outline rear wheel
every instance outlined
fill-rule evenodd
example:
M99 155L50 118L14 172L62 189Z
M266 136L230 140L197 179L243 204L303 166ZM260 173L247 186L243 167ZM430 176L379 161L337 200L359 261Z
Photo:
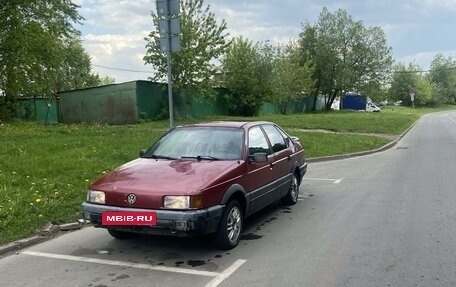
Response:
M286 205L292 205L296 204L298 199L299 193L299 185L298 176L295 172L295 174L293 174L292 181L288 192L282 199L282 203Z
M216 234L216 243L217 247L221 249L228 250L233 248L237 246L240 240L240 237L243 226L243 212L242 208L240 204L237 200L230 200L226 206L221 220L220 225Z
M107 229L107 230L111 236L117 239L123 240L132 238L134 235L134 233L122 231L115 230L111 229Z

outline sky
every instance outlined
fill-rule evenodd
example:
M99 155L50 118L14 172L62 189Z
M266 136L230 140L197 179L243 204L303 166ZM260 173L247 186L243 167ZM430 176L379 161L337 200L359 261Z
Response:
M344 9L357 21L362 21L365 27L381 26L387 37L388 45L392 47L393 57L396 62L408 63L413 62L417 64L424 70L428 70L436 53L441 53L447 56L456 57L456 0L348 0L344 1L322 0L274 0L252 1L222 0L205 0L205 4L210 6L218 21L225 19L230 37L243 36L253 41L269 41L275 44L286 44L289 40L297 38L302 28L302 24L308 22L312 24L316 22L323 7L327 7L332 13L339 9ZM151 13L156 7L156 0L72 0L73 3L80 5L79 12L85 19L82 24L75 27L82 32L83 46L91 57L93 70L103 76L115 77L116 83L138 80L146 80L153 75L153 68L149 65L144 65L143 57L146 51L144 39L153 28Z

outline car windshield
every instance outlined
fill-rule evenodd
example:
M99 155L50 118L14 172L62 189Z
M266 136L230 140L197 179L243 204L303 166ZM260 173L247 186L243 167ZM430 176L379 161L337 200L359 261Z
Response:
M243 143L243 130L238 128L218 127L180 127L173 130L163 137L148 150L144 157L171 159L188 159L194 158L198 160L236 160L241 158Z

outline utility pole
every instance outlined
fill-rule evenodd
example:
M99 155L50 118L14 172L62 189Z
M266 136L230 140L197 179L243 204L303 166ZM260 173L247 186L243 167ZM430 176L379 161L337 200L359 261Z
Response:
M169 111L170 129L174 127L173 97L172 90L172 67L171 54L180 50L181 49L179 36L180 32L180 22L179 18L180 8L180 0L157 0L157 14L159 18L160 47L161 51L166 53L167 57L167 66L168 88Z

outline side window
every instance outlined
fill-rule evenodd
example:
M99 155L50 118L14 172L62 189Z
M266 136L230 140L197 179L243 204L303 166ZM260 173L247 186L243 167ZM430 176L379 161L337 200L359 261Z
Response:
M264 125L262 126L266 133L269 139L272 146L273 152L278 152L287 148L287 146L283 136L282 135L273 125Z
M268 153L266 154L271 154L268 143L262 131L259 126L254 127L250 128L249 133L249 155L253 155L254 153L263 152Z
M291 139L280 127L276 127L276 129L280 132L282 136L285 140L286 147L290 147L290 143L293 141Z

